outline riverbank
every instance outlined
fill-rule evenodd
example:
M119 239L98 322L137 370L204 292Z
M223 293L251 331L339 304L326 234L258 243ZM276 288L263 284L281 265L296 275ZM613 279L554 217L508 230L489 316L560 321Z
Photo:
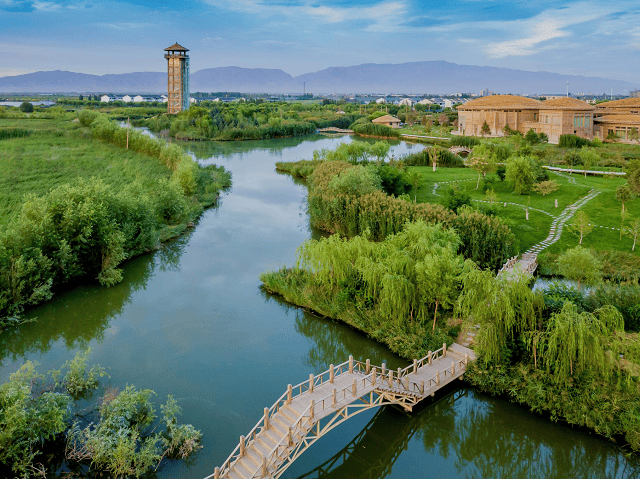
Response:
M88 278L110 286L122 280L121 262L153 249L161 242L177 236L196 220L205 208L215 203L222 189L231 185L228 171L214 165L201 167L180 148L120 127L103 116L91 112L77 120L70 117L56 120L11 120L11 126L34 132L27 136L0 141L2 164L0 176L0 216L5 227L0 240L0 317L15 316L25 308L49 299L60 285Z
M437 314L438 302L455 307L455 316L479 325L476 350L480 357L477 367L468 374L468 382L485 392L506 397L535 411L549 414L552 420L588 428L608 438L625 442L633 451L640 452L640 352L637 334L625 333L625 323L632 325L627 311L623 314L607 299L590 310L580 309L567 297L531 292L526 281L496 277L489 271L480 271L465 265L465 272L457 271L451 259L445 267L444 254L405 264L421 245L418 239L434 242L429 235L421 234L399 251L371 254L370 250L380 247L367 242L372 239L386 243L391 237L398 245L403 242L390 231L361 226L363 212L330 216L336 194L327 193L349 170L348 164L299 162L289 165L278 164L278 169L311 179L309 197L311 219L332 217L324 225L340 225L354 217L355 225L346 231L349 239L337 238L305 243L299 250L296 267L262 274L261 279L266 290L282 296L286 301L355 327L407 359L424 356L432 347L429 343L434 334L414 325L425 321L424 313L418 313L423 304L435 304ZM379 207L375 218L384 217L392 206L376 198ZM421 276L430 273L430 280L418 286ZM382 314L384 303L394 306ZM453 250L457 250L456 239L450 238ZM429 288L429 283L437 285L433 294ZM354 193L350 201L357 202L358 194ZM408 222L404 228L415 228ZM339 206L344 210L344 198ZM357 231L365 236L354 236Z

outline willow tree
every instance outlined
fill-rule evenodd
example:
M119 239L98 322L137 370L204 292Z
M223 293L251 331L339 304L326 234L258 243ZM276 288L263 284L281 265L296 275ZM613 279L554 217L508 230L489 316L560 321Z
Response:
M624 323L622 315L614 306L608 305L601 308L592 313L587 312L579 313L576 305L568 301L559 313L554 314L548 323L546 334L547 342L543 357L547 370L554 373L556 380L561 381L575 374L579 375L584 372L599 374L604 380L610 376L618 352L612 349L617 342L612 340L616 332L624 332Z
M478 336L478 351L487 362L502 362L505 349L509 347L508 343L524 332L537 329L537 319L540 315L543 305L542 294L531 291L528 285L530 278L526 273L494 276L491 271L466 267L467 271L462 276L463 291L459 298L457 305L457 314L461 317L471 317L475 323L480 325Z
M420 295L420 299L423 304L429 304L434 305L433 325L431 330L435 331L438 308L440 306L447 308L453 305L458 295L458 288L463 266L463 260L461 256L456 255L452 248L448 247L442 248L434 248L433 252L425 256L423 260L416 263L416 272Z

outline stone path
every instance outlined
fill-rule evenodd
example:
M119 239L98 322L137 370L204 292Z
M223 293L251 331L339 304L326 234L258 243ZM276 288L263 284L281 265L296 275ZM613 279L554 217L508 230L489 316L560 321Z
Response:
M580 199L573 204L565 208L559 216L555 218L551 225L549 236L541 242L533 246L522 255L533 254L537 255L538 253L559 240L564 226L569 219L573 217L577 210L581 207L601 193L601 192L592 189L586 196Z

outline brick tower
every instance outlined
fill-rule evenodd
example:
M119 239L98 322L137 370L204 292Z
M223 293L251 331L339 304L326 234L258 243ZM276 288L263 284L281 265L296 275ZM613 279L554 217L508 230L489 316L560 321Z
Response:
M189 83L189 56L186 54L189 50L176 43L165 49L165 57L168 62L168 114L176 114L183 110L188 109L190 104Z

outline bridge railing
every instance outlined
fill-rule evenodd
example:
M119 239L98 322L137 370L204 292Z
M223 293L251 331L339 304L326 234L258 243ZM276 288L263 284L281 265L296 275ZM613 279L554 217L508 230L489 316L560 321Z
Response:
M369 359L365 362L355 361L351 355L349 360L342 363L337 366L331 365L329 369L315 376L311 374L309 380L300 383L294 386L289 385L286 392L268 409L266 408L262 418L249 433L246 437L241 438L240 442L219 469L219 473L220 477L224 477L235 463L238 460L242 457L241 451L251 446L266 423L279 412L281 408L291 403L293 399L309 391L313 392L315 388L327 382L332 382L338 377L344 374L356 371L362 372L371 367ZM214 474L204 479L214 478Z
M351 355L347 361L336 366L331 365L329 369L315 376L311 374L309 379L294 386L289 385L286 392L269 408L265 408L262 418L245 437L241 437L239 443L226 460L214 474L204 479L217 479L225 477L229 471L238 460L244 456L244 451L253 444L262 430L268 429L270 420L285 406L290 404L292 400L307 392L313 392L315 388L327 383L333 383L340 375L358 372L365 375L360 378L354 379L353 383L340 389L334 389L332 393L310 405L294 424L297 429L303 424L305 415L314 416L314 409L316 404L320 404L323 410L334 405L348 396L357 397L357 391L365 388L368 380L374 386L378 381L385 382L392 388L396 385L401 391L418 393L424 396L424 391L433 384L439 384L440 380L438 373L423 384L412 383L407 376L437 359L448 356L446 342L442 348L428 354L404 368L398 368L397 372L392 370L387 371L385 363L381 366L372 365L368 359L364 362L356 360ZM272 457L271 453L276 453L283 445L279 443L267 457ZM454 363L466 365L469 360L465 358ZM453 375L456 367L452 364ZM444 371L445 378L449 370Z
M251 479L266 477L270 471L269 470L278 459L282 453L287 451L294 443L293 438L297 435L303 436L317 422L316 419L320 412L330 408L334 410L339 402L349 398L353 399L362 395L362 390L367 387L367 381L371 382L375 373L373 369L370 374L354 380L351 385L338 389L334 389L331 394L316 400L311 399L308 407L296 420L282 440L265 455L263 457L263 464L261 468ZM368 363L362 363L363 368ZM354 369L355 371L355 362L353 362Z

